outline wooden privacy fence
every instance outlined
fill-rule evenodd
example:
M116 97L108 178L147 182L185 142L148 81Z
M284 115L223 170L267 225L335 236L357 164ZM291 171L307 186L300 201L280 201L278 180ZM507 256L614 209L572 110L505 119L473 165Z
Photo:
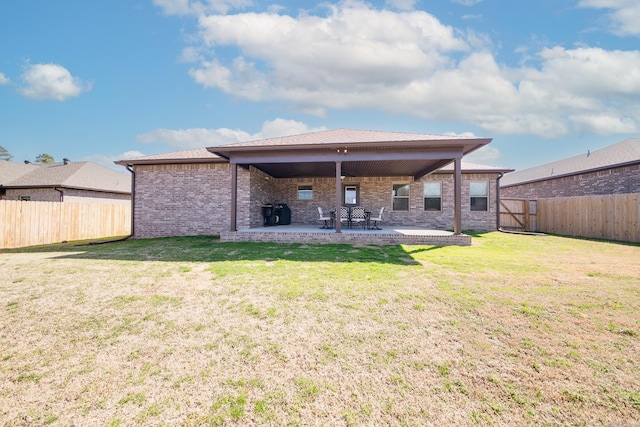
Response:
M640 194L635 193L631 194L625 194L537 199L537 231L557 234L631 242L640 242Z
M26 201L14 201L0 200L0 248L11 248L54 243L65 241L102 238L107 237L129 235L131 228L131 204L71 203Z
M536 200L521 199L501 198L500 203L500 227L509 230L530 231L537 231L537 205Z

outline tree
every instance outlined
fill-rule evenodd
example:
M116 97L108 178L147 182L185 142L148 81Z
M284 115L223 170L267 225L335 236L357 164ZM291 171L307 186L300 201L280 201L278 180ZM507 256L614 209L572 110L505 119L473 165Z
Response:
M5 147L1 146L0 147L0 160L10 161L13 157Z
M38 163L44 164L47 163L53 163L55 162L54 157L49 154L43 153L44 154L40 154L36 157L35 162Z

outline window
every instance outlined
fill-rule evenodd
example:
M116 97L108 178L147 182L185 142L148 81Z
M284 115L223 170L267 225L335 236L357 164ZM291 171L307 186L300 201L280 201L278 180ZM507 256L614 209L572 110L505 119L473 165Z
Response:
M428 182L424 184L424 211L441 211L441 183L435 182Z
M488 211L488 182L470 182L470 211Z
M409 189L410 187L408 183L403 183L401 184L393 184L392 197L393 201L392 202L394 211L409 211Z
M357 206L359 203L359 185L355 184L344 184L343 187L343 205L348 206Z
M312 200L313 198L313 190L312 185L298 185L298 189L297 192L298 196L298 200Z

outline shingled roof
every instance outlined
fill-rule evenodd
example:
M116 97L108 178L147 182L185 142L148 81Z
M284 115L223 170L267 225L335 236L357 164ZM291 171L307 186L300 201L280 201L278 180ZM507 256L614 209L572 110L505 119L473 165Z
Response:
M32 188L55 187L128 194L131 194L131 180L129 175L115 171L91 162L75 162L34 165L21 165L17 164L7 165L3 162L0 166L0 176L9 175L10 171L20 169L27 172L0 183L5 188ZM15 165L22 166L16 169ZM28 166L29 171L23 166Z
M244 147L271 147L278 148L296 146L335 144L344 145L353 145L365 143L369 144L382 143L393 143L423 141L458 141L466 139L475 140L479 138L473 137L397 132L344 129L334 129L287 136L242 142L220 146L210 147L209 150L214 152L229 147L237 148Z
M204 148L205 147L193 149L178 151L153 155L143 156L135 158L116 161L115 163L122 166L138 164L165 164L188 163L206 163L225 162L227 161Z
M593 152L589 152L573 157L542 165L508 174L501 181L501 186L503 187L519 185L574 175L633 164L640 163L640 139L628 139L621 142Z
M4 185L36 170L40 165L18 163L7 161L0 161L0 186Z

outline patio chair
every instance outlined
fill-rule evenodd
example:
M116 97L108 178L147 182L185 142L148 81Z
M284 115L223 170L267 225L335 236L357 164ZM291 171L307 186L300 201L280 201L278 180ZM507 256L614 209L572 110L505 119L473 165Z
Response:
M339 220L341 223L346 222L349 229L351 226L350 208L348 207L341 207L340 210L340 215Z
M372 217L368 220L373 221L373 226L372 224L371 229L380 230L382 229L378 227L378 222L382 222L383 220L383 214L385 207L382 207L380 210L378 217Z
M362 207L353 207L351 210L351 224L353 227L353 223L360 224L361 224L363 228L363 230L366 224L367 215L364 208Z
M328 229L333 227L333 218L323 213L323 211L321 207L317 207L319 215L319 221L324 221L324 225L320 228L324 229Z

